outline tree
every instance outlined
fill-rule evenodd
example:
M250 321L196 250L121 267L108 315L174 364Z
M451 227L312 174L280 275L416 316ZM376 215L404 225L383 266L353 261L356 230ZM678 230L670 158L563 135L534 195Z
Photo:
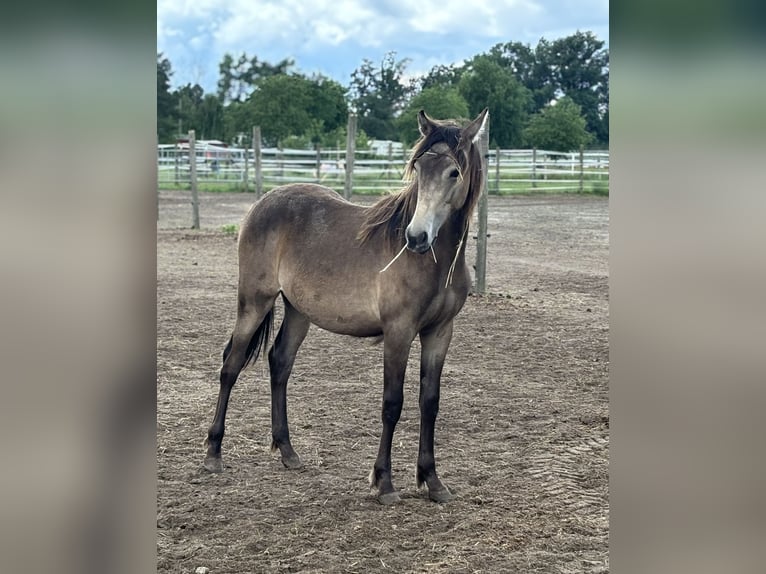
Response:
M591 32L579 32L550 42L543 37L534 48L518 42L510 42L493 46L485 56L511 72L530 92L532 100L530 113L537 113L559 97L568 96L580 105L589 130L600 144L608 144L609 55L603 41L598 40Z
M224 135L221 139L226 142L233 142L242 134L242 141L239 143L244 143L249 145L252 138L248 127L254 125L250 119L249 108L249 102L241 102L236 100L231 102L223 107Z
M570 97L564 97L531 117L529 123L523 132L524 144L530 147L534 147L553 151L570 152L588 144L593 136L586 130L586 121L581 112L581 108Z
M315 131L312 142L318 143L324 133L333 132L339 128L344 127L348 116L348 105L346 101L344 87L334 80L318 75L308 80L306 85L309 95L308 112L315 122L315 129L318 124L322 128Z
M175 99L170 91L170 78L173 72L170 61L166 58L163 58L163 53L157 53L157 134L159 143L171 143L175 141L176 119Z
M608 142L608 115L606 123L604 119L608 108L609 89L609 54L602 41L597 39L591 32L578 32L574 34L554 41L546 46L538 57L542 61L546 63L552 74L552 80L560 95L568 96L581 107L589 131L597 136L599 143Z
M261 79L257 84L257 88L241 110L240 121L249 126L256 125L261 127L263 140L274 146L288 136L308 136L314 143L319 143L324 133L332 131L343 125L347 116L347 107L342 86L333 81L322 77L309 79L301 75L274 75Z
M235 77L233 57L227 52L219 65L219 79L217 83L218 90L217 93L219 99L222 103L227 104L232 100L233 89L233 85L235 81Z
M222 104L226 105L234 101L243 101L252 93L259 80L270 76L287 74L294 64L292 59L286 58L275 64L259 60L256 55L250 59L244 51L236 62L230 53L225 54L219 66L218 97Z
M178 129L179 133L184 133L190 129L195 129L197 139L204 139L200 129L200 112L202 105L204 94L204 89L198 84L187 84L174 92L175 100L177 104L177 116L179 120Z
M531 96L529 90L520 83L509 68L505 68L488 56L481 55L474 58L460 80L459 91L468 103L470 116L477 116L485 107L489 107L491 126L490 132L491 144L506 148L521 147L522 129L526 122L531 104Z
M418 129L417 114L422 108L431 117L439 119L466 119L469 114L468 104L455 87L434 86L422 90L418 95L414 96L397 120L397 125L401 141L407 145L412 145L418 138L420 134Z
M460 66L453 64L448 65L439 65L435 66L424 76L419 79L419 86L421 90L433 87L457 87L462 75L465 70L464 66Z
M217 96L213 94L205 94L197 110L197 124L200 136L200 139L217 139L222 141L226 141L226 136L223 107Z
M396 117L403 107L410 92L410 87L401 82L409 60L395 60L395 52L388 52L377 69L370 60L365 59L360 67L353 72L349 91L351 103L357 114L359 128L365 131L371 138L386 139L395 139L397 135Z
M547 54L547 43L546 39L541 39L536 48L517 42L510 42L493 46L487 55L491 59L511 71L516 78L529 90L532 100L531 113L537 112L553 100L557 89L552 77L552 72L544 58L539 57L543 54Z

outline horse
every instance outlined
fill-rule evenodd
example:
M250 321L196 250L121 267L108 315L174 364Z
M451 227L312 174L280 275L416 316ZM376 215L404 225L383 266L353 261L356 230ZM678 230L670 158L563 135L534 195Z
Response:
M238 302L235 326L223 353L219 394L214 418L207 435L204 468L211 472L223 472L221 448L230 393L242 369L256 359L268 341L273 328L275 300L282 294L284 318L268 355L271 389L272 452L279 450L283 465L290 469L301 468L301 461L291 444L287 416L286 387L297 353L312 323L332 333L382 339L384 360L383 377L382 430L377 456L368 480L382 505L400 501L391 476L391 448L394 431L401 414L405 372L412 342L419 335L421 346L419 408L421 416L416 478L418 489L427 484L429 500L445 503L455 497L437 475L434 451L434 428L439 407L441 374L453 333L453 321L466 301L472 282L465 259L466 241L471 217L479 197L485 176L478 144L489 114L486 108L463 128L454 120L434 120L421 109L417 117L420 134L405 169L406 187L366 207L351 203L329 188L314 184L294 183L275 188L254 204L242 222L238 242Z

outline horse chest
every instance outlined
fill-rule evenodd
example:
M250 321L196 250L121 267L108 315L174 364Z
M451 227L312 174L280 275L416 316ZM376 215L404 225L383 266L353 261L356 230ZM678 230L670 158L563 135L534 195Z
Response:
M424 314L425 324L432 324L450 320L454 318L459 312L464 304L467 297L468 289L461 286L455 286L451 285L443 290L428 303Z

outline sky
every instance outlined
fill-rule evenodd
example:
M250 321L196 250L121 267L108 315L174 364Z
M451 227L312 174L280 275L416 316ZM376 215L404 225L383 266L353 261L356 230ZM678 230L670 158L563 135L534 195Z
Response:
M170 60L172 66L171 89L190 83L202 85L206 93L215 92L218 78L218 65L226 52L231 53L235 60L243 53L272 64L291 57L296 64L293 70L308 75L320 73L348 86L353 71L367 58L378 66L387 52L396 52L396 60L408 59L407 76L425 75L434 65L457 64L489 49L496 44L514 41L535 46L541 38L553 40L581 31L589 31L608 44L608 0L374 0L367 2L353 0L157 0L157 50Z

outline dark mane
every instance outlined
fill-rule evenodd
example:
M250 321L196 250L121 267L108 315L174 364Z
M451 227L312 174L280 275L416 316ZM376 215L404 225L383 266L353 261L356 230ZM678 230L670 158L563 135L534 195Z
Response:
M364 222L357 236L363 243L380 233L386 242L393 248L397 249L405 243L405 230L414 213L417 201L417 182L414 178L414 162L437 143L446 143L449 147L451 155L456 162L463 179L463 184L469 187L465 203L456 215L467 225L477 204L483 182L482 164L480 154L476 145L461 142L461 127L453 120L436 121L437 127L426 136L421 136L414 146L412 154L405 168L405 179L409 181L402 191L384 197L368 209Z
M385 196L369 208L358 236L363 243L380 233L386 242L392 246L404 244L404 235L406 227L413 216L417 200L417 182L412 179L403 190Z

